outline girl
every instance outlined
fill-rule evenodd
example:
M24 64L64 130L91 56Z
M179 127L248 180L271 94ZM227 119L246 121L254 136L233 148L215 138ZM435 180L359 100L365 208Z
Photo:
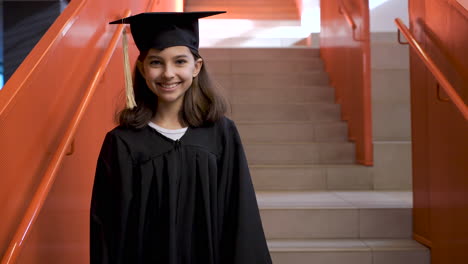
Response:
M238 132L233 121L225 117L226 105L222 97L218 95L205 69L204 62L198 53L198 19L222 12L192 12L188 13L145 13L112 22L130 24L133 37L140 52L134 74L134 84L128 95L127 108L121 111L119 118L120 125L106 135L98 160L91 204L91 263L150 263L173 264L191 263L208 264L262 264L271 263L246 159Z

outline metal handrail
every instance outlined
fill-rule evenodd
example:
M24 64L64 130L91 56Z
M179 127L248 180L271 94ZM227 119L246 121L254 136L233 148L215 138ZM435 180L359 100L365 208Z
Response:
M339 13L343 15L345 18L348 24L352 29L354 31L357 27L357 26L349 12L344 5L345 4L341 1L339 1Z
M68 146L73 142L73 138L80 122L90 102L98 84L107 67L108 64L117 46L125 24L119 24L111 39L110 43L105 52L103 57L99 63L99 66L89 85L83 98L66 131L65 135L59 145L45 173L19 226L2 260L2 264L13 264L18 257L25 240L29 233L32 226L35 222L42 208L46 198L56 178L56 174L65 155L66 155ZM128 8L124 13L124 17L130 16L131 12Z
M468 121L468 108L467 106L447 79L444 75L439 69L434 62L424 50L416 40L410 31L403 22L400 18L396 18L395 22L399 30L403 34L410 45L414 50L434 76L440 85L453 103L467 121Z
M358 41L365 41L365 39L360 39L357 37L356 36L356 30L358 27L355 22L350 13L346 8L342 0L340 0L339 3L339 7L338 12L343 15L348 24L351 28L352 32L352 36L353 40Z

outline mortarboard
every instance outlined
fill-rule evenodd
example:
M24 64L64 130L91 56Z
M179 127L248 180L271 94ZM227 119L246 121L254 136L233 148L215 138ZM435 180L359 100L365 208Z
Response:
M160 50L174 46L186 46L196 53L198 53L199 43L199 38L198 19L218 14L225 13L225 11L206 11L202 12L154 12L142 13L132 16L120 19L109 23L110 24L130 24L131 32L136 45L140 52L146 51L152 48ZM123 38L124 61L126 85L127 103L127 108L131 109L136 106L133 91L130 66L128 55L128 45L124 31Z
M199 41L198 19L218 14L225 13L224 11L207 11L205 12L155 12L143 13L111 22L109 24L130 24L130 29L136 45L140 51L146 51L152 48L160 50L173 46L186 46L198 53Z

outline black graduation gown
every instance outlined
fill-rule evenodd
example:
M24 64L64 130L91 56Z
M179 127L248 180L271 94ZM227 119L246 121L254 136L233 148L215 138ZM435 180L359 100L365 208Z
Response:
M266 242L255 195L246 159L238 132L233 121L223 117L220 121L208 126L196 128L189 127L181 140L173 141L148 126L139 130L117 127L106 135L98 160L92 196L90 222L90 254L91 264L147 263L182 264L267 264L272 263Z

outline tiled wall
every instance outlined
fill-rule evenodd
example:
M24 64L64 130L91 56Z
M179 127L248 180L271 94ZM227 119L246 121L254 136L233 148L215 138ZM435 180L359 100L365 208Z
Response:
M374 189L411 189L412 176L411 165L411 132L410 109L409 51L407 46L400 45L397 41L397 32L386 32L384 33L372 33L371 42L372 94L374 155L375 162L373 170L374 172Z
M371 32L387 32L394 31L395 27L393 22L394 18L399 17L407 24L409 20L408 15L408 0L368 0L370 12L370 28Z

